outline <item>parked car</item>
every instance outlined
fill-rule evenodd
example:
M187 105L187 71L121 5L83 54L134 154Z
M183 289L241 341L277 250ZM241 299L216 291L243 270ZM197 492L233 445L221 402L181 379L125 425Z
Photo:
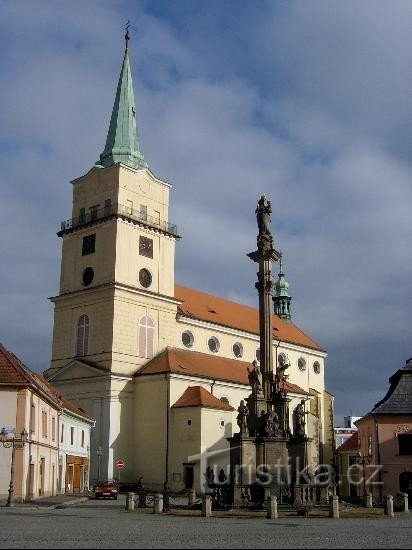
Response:
M100 481L95 485L94 490L94 495L96 499L103 498L112 498L116 500L119 492L117 484L114 480L106 480L104 481Z

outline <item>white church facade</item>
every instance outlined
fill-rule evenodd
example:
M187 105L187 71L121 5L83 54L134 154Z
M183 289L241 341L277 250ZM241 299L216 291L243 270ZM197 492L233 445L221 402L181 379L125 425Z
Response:
M174 279L175 244L180 238L168 215L171 185L157 178L148 167L139 147L129 54L126 48L105 148L98 161L87 174L73 181L72 218L61 225L62 251L59 295L54 297L54 326L51 365L44 375L62 394L96 421L91 440L91 484L97 477L97 448L103 448L99 463L102 478L117 478L116 460L123 459L122 481L136 481L141 476L147 488L160 489L166 484L175 492L191 487L201 490L207 466L227 470L230 463L228 438L238 431L236 419L238 406L250 393L248 370L253 360L259 360L259 314L257 309L178 285ZM287 386L291 419L294 408L304 399L307 413L306 430L309 439L309 464L314 468L318 463L331 463L333 443L333 397L325 390L325 350L293 323L290 317L288 286L281 272L276 286L277 304L283 304L273 316L274 366L285 361L289 363Z

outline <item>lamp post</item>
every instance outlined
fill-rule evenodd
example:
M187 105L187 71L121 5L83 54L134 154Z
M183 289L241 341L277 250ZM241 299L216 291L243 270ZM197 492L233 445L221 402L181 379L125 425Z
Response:
M101 461L102 451L103 451L101 446L100 445L97 449L98 463L98 469L97 482L101 481L100 480L101 466Z
M14 474L15 452L15 448L21 449L23 448L28 439L28 433L24 428L20 435L20 438L16 438L14 428L3 427L0 433L0 441L5 448L12 448L11 470L10 479L9 489L8 491L9 495L7 500L6 507L14 507Z
M366 466L370 466L369 465L371 461L371 455L365 455L359 454L358 463L358 464L362 465L363 485L363 498L366 503L367 492L366 491Z

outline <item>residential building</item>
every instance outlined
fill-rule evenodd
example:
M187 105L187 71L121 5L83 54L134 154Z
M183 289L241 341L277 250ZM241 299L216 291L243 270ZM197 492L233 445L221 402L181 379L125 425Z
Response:
M80 493L88 490L89 486L90 460L90 435L95 423L86 413L62 397L62 406L61 413L59 417L59 493Z
M390 386L386 395L369 413L356 422L359 439L359 458L365 473L365 482L364 491L372 493L375 501L381 503L384 495L405 492L412 498L412 358L407 361L405 366L394 373L389 380Z

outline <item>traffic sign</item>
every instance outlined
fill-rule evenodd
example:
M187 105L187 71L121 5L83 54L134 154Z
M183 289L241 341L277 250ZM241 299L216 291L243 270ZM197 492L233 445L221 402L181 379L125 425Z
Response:
M125 461L121 459L118 459L116 462L116 467L119 469L123 469L125 466Z

